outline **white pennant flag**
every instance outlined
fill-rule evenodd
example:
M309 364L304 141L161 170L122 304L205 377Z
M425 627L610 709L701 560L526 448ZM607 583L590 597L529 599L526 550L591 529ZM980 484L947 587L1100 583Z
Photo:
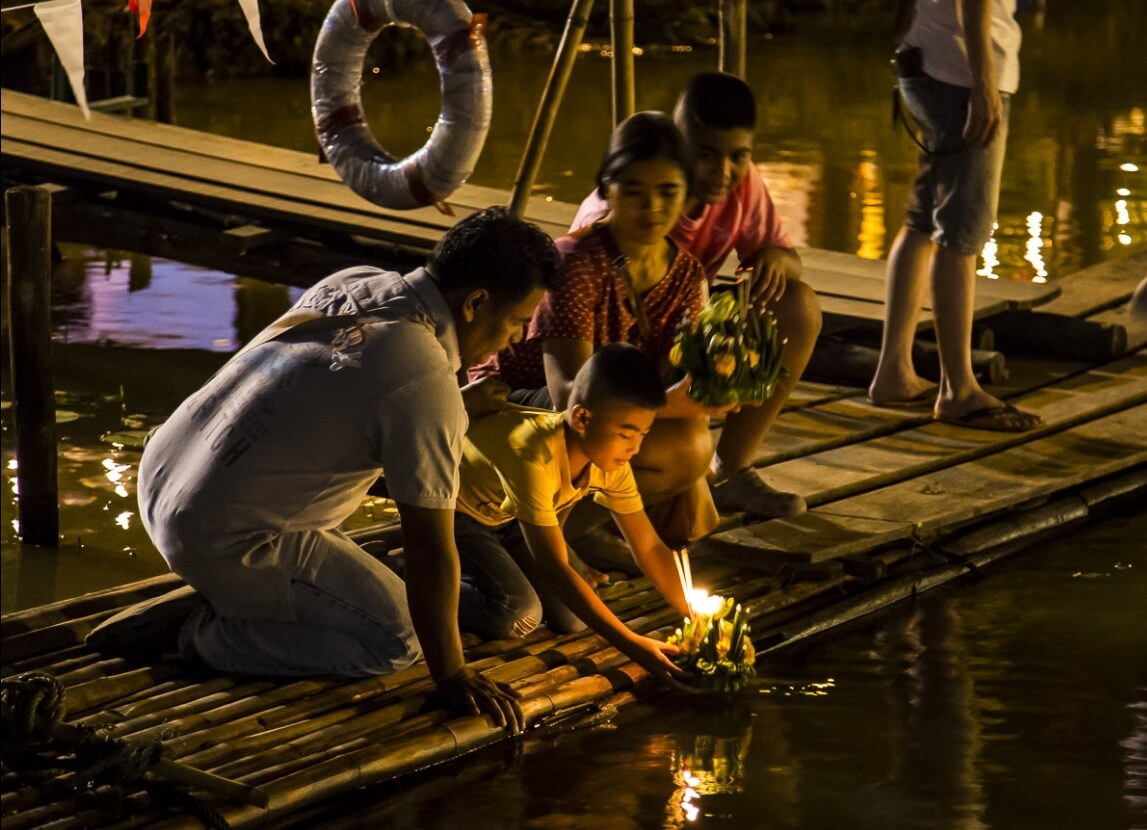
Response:
M88 120L91 116L84 85L84 74L83 16L80 0L50 0L34 4L34 11L48 36L68 77L75 99Z
M270 57L264 41L258 4L258 0L239 0L240 5L245 16L252 35L255 41L268 61L273 64L274 62Z

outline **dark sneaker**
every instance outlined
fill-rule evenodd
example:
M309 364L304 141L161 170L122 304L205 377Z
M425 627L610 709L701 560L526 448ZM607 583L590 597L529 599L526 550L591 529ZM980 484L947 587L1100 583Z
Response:
M207 600L190 586L183 586L160 596L131 606L99 624L87 635L86 644L102 654L142 661L151 661L179 655L179 633L191 613L207 604Z
M798 494L779 491L767 484L753 468L745 468L724 481L711 485L714 503L720 512L742 512L758 518L789 518L807 511L805 499Z

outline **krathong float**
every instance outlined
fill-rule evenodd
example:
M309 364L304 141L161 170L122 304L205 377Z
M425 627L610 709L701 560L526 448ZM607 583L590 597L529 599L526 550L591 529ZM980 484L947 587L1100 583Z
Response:
M473 15L462 0L335 0L326 18L315 45L311 75L312 114L322 152L352 191L384 208L409 209L432 204L449 214L444 201L472 174L489 129L492 111L492 81L484 35L485 15ZM383 28L389 25L414 27L423 33L430 44L440 77L441 113L425 145L406 158L396 158L383 149L367 125L361 94L363 66L368 48Z
M771 313L760 313L748 299L748 280L741 280L733 289L717 292L710 296L695 320L687 319L682 322L670 351L670 364L691 377L689 396L708 406L760 403L773 394L777 380L786 373L781 363L784 344L780 339Z
M755 651L749 636L748 610L730 598L713 595L693 586L687 550L673 551L678 573L691 613L666 641L680 648L675 662L687 672L686 683L704 691L715 692L736 692L754 675Z

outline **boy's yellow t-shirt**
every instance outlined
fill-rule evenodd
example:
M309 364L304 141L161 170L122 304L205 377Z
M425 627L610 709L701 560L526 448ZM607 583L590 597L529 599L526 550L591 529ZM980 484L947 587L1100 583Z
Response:
M457 509L486 525L497 526L514 519L539 526L557 526L577 501L590 493L597 503L616 513L634 513L644 508L629 464L609 474L589 463L578 481L571 481L564 427L564 413L538 409L512 408L474 420L465 435L460 472L460 489L457 499Z

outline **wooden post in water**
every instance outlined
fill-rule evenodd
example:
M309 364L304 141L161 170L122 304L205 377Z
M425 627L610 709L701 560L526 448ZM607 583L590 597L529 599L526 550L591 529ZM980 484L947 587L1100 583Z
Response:
M175 97L176 49L172 34L165 33L160 38L158 45L156 86L153 95L156 101L156 120L162 123L175 124Z
M593 0L573 0L573 4L531 130L511 195L509 206L510 214L519 218L523 216L554 122L584 34Z
M53 547L58 546L59 528L55 408L50 356L50 246L50 194L44 188L20 186L5 191L5 202L8 237L11 376L17 449L20 535L24 542Z
M747 6L746 0L719 0L719 23L720 31L718 65L720 71L731 73L742 79L746 77L746 52Z
M634 0L611 0L610 9L612 61L611 61L613 92L612 102L613 106L612 114L614 126L635 112L634 28Z
M158 55L157 34L153 32L145 37L142 44L144 53L145 71L145 93L147 100L145 107L145 117L153 121L158 120Z

